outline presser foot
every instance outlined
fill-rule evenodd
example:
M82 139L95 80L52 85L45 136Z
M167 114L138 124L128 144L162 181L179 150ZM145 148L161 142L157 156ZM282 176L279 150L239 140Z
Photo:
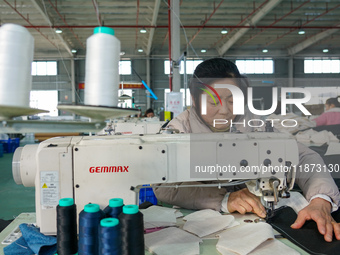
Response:
M269 206L270 207L266 208L266 215L265 219L267 223L274 215L275 210L274 209L274 203L270 203L268 204Z
M280 207L275 209L273 208L266 208L266 210L267 214L265 219L267 223L270 223L272 218L281 210L287 207L288 206L282 206Z

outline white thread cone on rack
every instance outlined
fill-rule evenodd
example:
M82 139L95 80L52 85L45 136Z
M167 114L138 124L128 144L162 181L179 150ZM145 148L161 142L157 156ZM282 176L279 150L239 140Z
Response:
M85 76L85 82L84 101L85 105L100 106L107 106L112 107L117 106L118 102L119 72L120 46L120 41L113 35L114 33L113 29L106 27L98 27L94 29L94 34L87 39L86 59Z
M22 107L29 107L30 92L32 86L31 67L33 59L34 49L34 39L27 29L19 25L13 24L5 24L0 27L0 105Z

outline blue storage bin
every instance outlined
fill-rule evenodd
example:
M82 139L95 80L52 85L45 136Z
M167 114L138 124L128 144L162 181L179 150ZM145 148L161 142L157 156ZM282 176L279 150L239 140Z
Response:
M20 139L18 138L10 138L7 140L0 140L1 145L2 144L4 154L5 153L13 153L16 149L17 148L19 147L20 143Z
M0 140L0 146L3 154L5 151L5 146L7 150L7 146L8 140Z
M141 188L139 192L139 204L143 204L142 203L147 201L153 203L151 204L157 205L157 199L154 193L152 187L151 189L150 185L142 185L146 188Z

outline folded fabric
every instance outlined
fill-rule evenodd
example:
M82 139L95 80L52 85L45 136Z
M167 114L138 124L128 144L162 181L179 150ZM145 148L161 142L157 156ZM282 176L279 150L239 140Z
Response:
M285 115L279 115L273 114L267 117L268 120L273 119L277 120L278 121L273 121L274 127L281 132L286 133L291 133L291 134L295 133L300 130L306 130L304 129L315 127L315 122L310 120L306 117L302 117L297 115L293 113L288 113ZM297 125L293 127L288 127L285 125L284 127L282 124L284 119L293 119L296 121Z
M216 247L221 253L225 250L239 254L243 255L248 254L264 242L269 239L273 239L274 237L272 228L269 224L265 223L252 223L250 224L246 224L235 227L227 230L219 234L219 240Z
M289 254L290 255L299 255L300 253L289 247L283 243L277 240L273 239L270 239L261 244L251 252L248 254L253 255L272 255L273 253L273 251L275 251L275 255L285 255Z
M52 255L56 253L57 249L57 241L56 237L50 236L46 236L40 232L38 228L33 225L29 224L20 224L19 227L22 233L22 237L15 242L8 246L4 248L4 254L6 255L23 254ZM27 253L21 253L25 251Z
M200 237L206 236L208 235L227 228L234 221L234 217L231 215L219 215L219 216L208 218L204 221L196 220L188 220L184 225L182 229L195 234Z
M217 211L210 209L203 209L205 210L200 210L193 213L189 214L182 219L187 221L191 220L200 221L204 221L208 218L212 218L214 217L221 216L221 214Z
M21 235L21 237L11 244L3 248L4 254L5 255L30 255L34 254L32 250L29 248L27 243L23 237Z
M165 229L145 235L145 245L148 250L158 255L174 255L172 254L181 255L188 255L199 254L199 243L203 240L193 235L175 227L170 227Z
M178 210L176 210L175 213L176 218L178 218L183 217L183 213Z
M272 255L274 250L275 251L275 255L299 255L300 253L291 248L279 241L274 239L268 239L268 240L259 245L259 246L249 253L249 255ZM217 250L223 255L234 255L238 253L236 253L224 248L221 247Z
M338 142L330 142L326 152L325 152L324 156L337 155L339 154L340 150L340 143Z
M311 129L304 131L300 131L295 137L297 140L298 141L302 143L308 143L306 144L312 143L316 146L318 145L320 146L326 143L326 144L330 144L332 142L339 142L339 140L335 137L333 133L325 130L319 132Z
M317 132L315 134L311 135L311 142L318 144L322 144L326 143L329 144L331 142L339 142L339 140L335 137L333 133L325 130Z
M148 208L140 211L143 213L144 224L144 228L147 229L151 228L167 226L171 226L176 225L176 217L177 217L176 213L177 209L168 208L159 206L152 206Z
M333 236L333 242L325 242L323 235L320 234L318 230L317 225L314 221L307 221L301 229L293 229L290 227L292 223L293 224L297 217L297 215L291 208L287 207L280 210L276 211L275 215L270 219L270 223L274 229L281 233L286 238L300 247L310 254L321 255L338 255L340 250L340 241L335 239ZM336 212L332 213L333 218L339 223L340 217L340 209Z

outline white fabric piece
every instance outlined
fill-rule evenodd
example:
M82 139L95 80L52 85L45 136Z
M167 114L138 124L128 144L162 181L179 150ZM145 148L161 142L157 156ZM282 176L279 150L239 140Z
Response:
M290 207L297 213L304 208L309 204L308 202L303 195L298 192L290 192L290 198L281 198L275 208L278 208L282 206L288 206Z
M306 144L310 144L310 135L306 133L299 133L295 135L296 140L300 142L301 143Z
M220 215L216 217L209 218L203 221L199 220L200 221L194 221L190 220L185 223L182 229L192 233L193 233L200 237L206 236L208 235L224 229L228 227L234 220L234 217L231 215Z
M274 122L274 128L278 130L283 133L290 133L292 134L300 130L306 130L304 129L315 127L315 122L310 120L306 117L302 117L297 115L293 113L288 113L285 115L279 115L273 114L269 116L266 118L267 120L274 119L273 124ZM294 119L297 123L298 124L294 127L288 127L282 126L282 121L286 119ZM288 125L293 125L292 120L291 121L284 124Z
M335 137L333 133L325 130L319 132L311 129L297 133L295 137L297 140L298 141L305 144L309 144L313 143L313 145L320 146L326 143L329 144L333 142L339 142L339 140Z
M148 250L158 255L191 255L191 254L195 255L200 253L199 248L199 243L203 241L199 238L193 235L175 227L170 227L165 229L145 235L145 245Z
M238 255L238 254L227 249L223 247L218 247L217 249L220 254L223 255L233 255L237 254Z
M152 206L146 209L140 210L143 214L144 223L144 227L145 229L158 227L168 226L172 226L176 225L176 209L169 208L157 206Z
M175 213L176 218L178 218L183 217L183 213L178 210L176 210Z
M230 225L229 224L227 228L229 228L227 229L238 226L241 224L239 222L234 219L235 220L231 222Z
M219 234L219 240L216 246L217 250L221 252L224 250L228 250L242 255L248 254L265 241L269 239L274 239L274 236L272 228L269 224L265 223L253 223L249 224L245 224L227 230Z
M340 152L340 143L338 142L330 142L326 152L325 155L325 156L332 155L338 155Z
M249 253L251 255L273 255L274 252L275 254L276 255L297 255L301 254L283 243L277 240L273 239L270 239L259 245L256 249Z
M331 142L339 142L339 140L335 137L333 133L325 130L317 132L311 136L311 142L318 144L321 144L325 143L329 144Z
M205 210L200 210L193 213L189 214L182 219L184 220L189 221L204 221L208 218L211 218L221 216L221 214L217 211L210 209L203 209Z
M297 255L301 254L283 243L275 239L270 239L261 244L251 252L250 251L249 255L273 255L275 252L275 255ZM223 255L234 255L238 253L236 253L224 248L221 247L217 250Z

